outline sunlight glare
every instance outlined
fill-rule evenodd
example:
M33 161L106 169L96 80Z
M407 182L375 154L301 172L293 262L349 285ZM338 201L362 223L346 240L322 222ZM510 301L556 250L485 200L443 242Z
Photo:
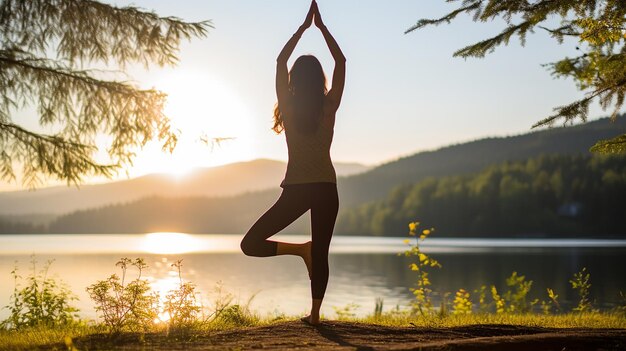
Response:
M252 140L252 117L243 99L225 83L216 79L206 72L175 71L161 77L154 86L168 95L167 102L164 111L171 121L172 130L179 134L177 147L172 154L162 151L158 141L151 141L139 153L134 161L133 172L135 176L151 173L164 173L181 176L198 167L206 167L247 160L254 158ZM221 139L221 142L213 142L214 139Z
M149 253L160 254L177 254L193 252L203 249L202 242L190 235L179 233L153 233L145 235L144 241L141 246L141 250Z

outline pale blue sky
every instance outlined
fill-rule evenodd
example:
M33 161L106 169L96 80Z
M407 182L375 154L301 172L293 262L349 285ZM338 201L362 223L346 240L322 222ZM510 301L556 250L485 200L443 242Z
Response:
M347 56L347 81L342 105L338 113L332 155L335 160L377 164L417 152L488 136L500 136L528 132L533 123L551 113L553 107L565 104L582 96L571 80L554 80L541 65L575 53L576 41L559 45L542 30L528 37L526 47L522 49L517 39L484 58L463 60L451 56L455 50L495 34L506 25L501 21L485 24L472 22L466 15L449 25L429 28L405 35L404 31L421 18L439 17L455 7L441 0L318 0L319 6L325 22ZM162 87L173 76L186 75L186 82L193 85L193 96L208 106L218 104L226 98L219 91L228 91L227 96L238 101L237 110L246 115L221 133L228 134L235 128L246 131L234 141L222 145L217 153L198 155L188 152L186 162L201 166L257 158L287 159L284 136L277 136L270 130L273 105L276 99L274 88L275 59L282 47L301 23L309 6L309 0L178 0L140 0L131 2L120 0L113 3L120 5L133 4L165 16L176 16L188 21L212 20L215 27L206 38L194 40L181 46L179 67L164 70L131 68L128 73L142 85ZM291 60L304 53L312 53L320 58L329 77L332 73L332 60L318 31L312 28L303 37ZM201 130L211 124L205 120L219 119L195 105L190 107L198 116L185 116ZM594 119L605 114L595 105L590 114ZM153 161L137 160L140 165Z
M342 106L338 114L333 153L335 160L374 164L419 151L486 136L505 135L526 132L534 122L551 113L552 107L567 103L581 96L571 81L553 79L541 65L575 53L576 41L558 45L543 31L529 36L526 47L522 49L517 40L481 60L452 58L452 53L457 49L493 34L504 27L504 23L477 24L464 17L450 25L429 28L406 35L402 33L420 18L441 16L454 7L441 0L396 0L392 1L356 0L319 0L319 6L325 21L344 51L348 59L347 83ZM215 28L207 38L185 45L181 54L181 67L195 67L209 72L238 92L254 115L254 157L287 158L283 139L269 132L272 105L275 101L274 83L275 59L279 51L301 22L310 4L307 0L160 1L135 1L138 6L153 9L164 15L175 15L191 21L212 18ZM319 32L310 29L305 35L294 55L311 52L322 59L328 76L332 71L332 62ZM602 115L597 108L591 116Z

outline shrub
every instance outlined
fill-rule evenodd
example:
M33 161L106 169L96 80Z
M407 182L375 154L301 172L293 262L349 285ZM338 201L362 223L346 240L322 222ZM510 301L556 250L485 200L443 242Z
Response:
M504 299L498 294L496 287L492 285L491 288L491 292L492 298L495 304L496 313L498 314L505 313L506 311L506 303Z
M25 280L27 284L21 288L19 282L22 278L18 273L17 265L11 273L14 280L14 290L11 296L9 305L5 306L10 312L9 317L0 323L0 328L18 330L27 327L56 327L69 325L78 321L77 308L70 306L71 301L78 300L65 285L62 281L58 281L48 276L49 269L54 260L48 260L41 270L37 272L37 262L34 256L31 257L32 273Z
M489 309L489 304L486 302L487 288L484 284L478 289L473 291L478 295L478 308L479 312L483 313L487 313Z
M183 281L181 272L182 260L178 260L170 266L177 268L179 279L179 287L175 290L169 291L165 298L163 311L169 319L167 320L170 330L180 330L191 326L198 321L201 310L196 294L196 287L193 283Z
M508 305L508 311L515 313L527 313L531 311L533 306L539 301L535 300L529 303L527 300L527 296L531 289L533 282L532 280L526 281L525 276L516 274L518 272L513 272L511 276L506 279L506 285L510 288L504 295L504 299Z
M470 299L470 293L463 289L456 292L455 298L453 302L453 314L470 314L472 311L472 303Z
M120 332L125 330L136 331L146 331L154 322L158 315L158 294L152 293L148 282L141 278L142 272L147 266L143 259L138 258L133 261L127 258L123 258L115 264L122 269L122 278L115 274L111 275L108 279L99 281L91 285L86 289L95 304L95 309L100 315L111 332ZM129 266L137 267L138 273L137 278L126 284L126 276Z
M231 327L236 327L251 326L255 324L258 319L251 314L247 306L243 307L238 304L234 304L227 307L218 315L214 321L218 326Z
M541 309L543 313L547 315L551 313L554 307L557 311L560 310L560 305L558 301L558 295L554 293L553 289L547 288L547 292L549 299L546 303L546 301L542 301L541 304Z
M575 273L572 279L570 279L570 283L573 289L576 290L579 296L579 301L577 307L574 308L574 311L583 313L584 312L592 312L592 306L589 298L591 285L590 280L590 274L586 270L586 266L579 272Z

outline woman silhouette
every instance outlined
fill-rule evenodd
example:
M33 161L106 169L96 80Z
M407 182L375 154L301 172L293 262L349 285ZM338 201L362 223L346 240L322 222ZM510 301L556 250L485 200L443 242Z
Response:
M280 255L294 255L302 257L307 268L311 282L312 306L310 315L301 319L310 324L319 324L319 313L329 277L328 252L338 210L338 198L335 172L330 156L336 112L340 104L345 82L345 58L340 48L322 21L316 1L313 0L305 21L286 44L277 58L276 89L278 102L274 111L274 131L278 133L285 132L289 157L286 174L281 184L283 191L276 203L252 226L241 242L241 249L247 256L264 257ZM325 76L321 64L313 55L299 56L288 73L287 63L304 31L310 27L313 21L320 30L334 59L335 63L331 89L327 92ZM311 209L311 222L312 240L303 244L297 244L267 240Z

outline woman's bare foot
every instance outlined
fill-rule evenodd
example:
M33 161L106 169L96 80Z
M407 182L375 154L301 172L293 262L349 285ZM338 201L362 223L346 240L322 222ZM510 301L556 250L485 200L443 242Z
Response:
M304 261L307 268L308 273L310 280L312 277L312 252L311 254L312 247L312 243L313 242L309 241L303 244L304 249L302 255L302 257Z
M318 325L320 324L319 315L318 317L314 317L310 315L309 315L305 317L302 317L300 320L308 324L313 325Z

